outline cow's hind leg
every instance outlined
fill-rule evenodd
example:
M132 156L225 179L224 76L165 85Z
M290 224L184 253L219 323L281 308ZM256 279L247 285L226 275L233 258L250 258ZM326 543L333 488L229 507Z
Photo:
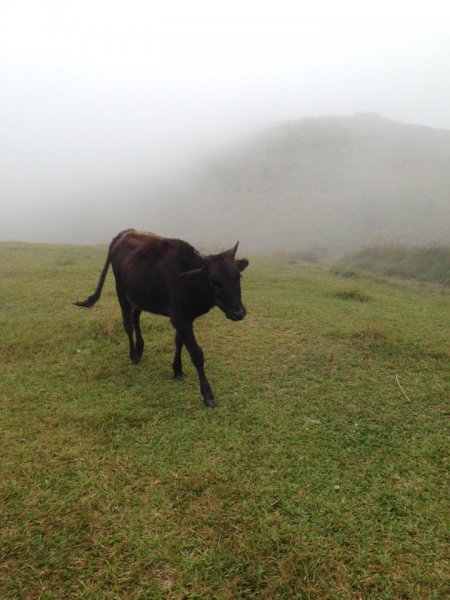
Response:
M197 370L201 392L205 405L211 408L215 408L218 404L214 397L212 390L204 370L204 355L194 336L192 321L187 323L183 322L172 321L172 322L181 338L182 341L188 350L192 361Z
M129 302L125 296L118 287L116 289L118 298L121 308L122 312L122 316L124 328L127 334L129 342L129 355L130 359L133 364L137 364L139 360L136 350L133 337L134 327L134 322L132 310L131 306Z
M141 331L140 324L140 320L141 310L137 309L138 308L133 308L132 313L134 329L136 335L135 354L135 361L131 360L136 364L140 361L143 353L144 347L144 342Z
M183 342L180 335L177 330L175 334L175 353L172 365L174 374L174 378L179 380L183 379L182 363L181 358L181 353L183 345Z

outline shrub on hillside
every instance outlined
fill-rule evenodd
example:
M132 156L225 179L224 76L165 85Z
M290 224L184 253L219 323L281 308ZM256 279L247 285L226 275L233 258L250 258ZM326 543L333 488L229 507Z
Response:
M353 253L345 255L336 263L336 268L355 268L380 273L389 276L394 276L421 281L438 282L446 285L450 285L450 246L436 245L412 247L396 245L380 245L365 248Z

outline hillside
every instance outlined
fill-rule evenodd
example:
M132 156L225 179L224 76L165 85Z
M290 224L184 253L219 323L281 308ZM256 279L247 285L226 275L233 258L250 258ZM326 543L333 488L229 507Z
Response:
M302 251L321 246L332 252L343 252L370 243L388 242L411 243L448 242L450 238L450 131L390 121L376 115L361 114L350 117L330 117L292 121L263 133L244 145L217 156L187 181L183 181L156 217L152 214L150 221L168 232L211 246L227 245L240 238L246 251L260 252L285 251Z

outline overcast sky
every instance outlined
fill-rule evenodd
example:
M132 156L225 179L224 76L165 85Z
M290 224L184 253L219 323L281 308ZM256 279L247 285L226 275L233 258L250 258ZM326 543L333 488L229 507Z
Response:
M251 0L218 2L203 0L176 1L52 0L1 0L0 31L0 155L3 219L12 214L12 205L23 207L49 201L56 193L63 204L63 189L76 189L84 198L92 187L122 181L143 181L196 161L212 148L287 119L368 111L399 120L450 129L450 8L447 2L405 0L300 2Z

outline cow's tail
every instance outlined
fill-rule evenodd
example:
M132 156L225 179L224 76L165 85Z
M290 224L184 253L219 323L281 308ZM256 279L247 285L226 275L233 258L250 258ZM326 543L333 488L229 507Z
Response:
M111 252L114 246L125 233L135 230L131 229L128 229L120 232L110 243L106 260L100 276L98 284L95 292L91 295L84 301L78 301L74 303L77 307L78 306L86 308L90 308L96 304L100 297L111 261Z

